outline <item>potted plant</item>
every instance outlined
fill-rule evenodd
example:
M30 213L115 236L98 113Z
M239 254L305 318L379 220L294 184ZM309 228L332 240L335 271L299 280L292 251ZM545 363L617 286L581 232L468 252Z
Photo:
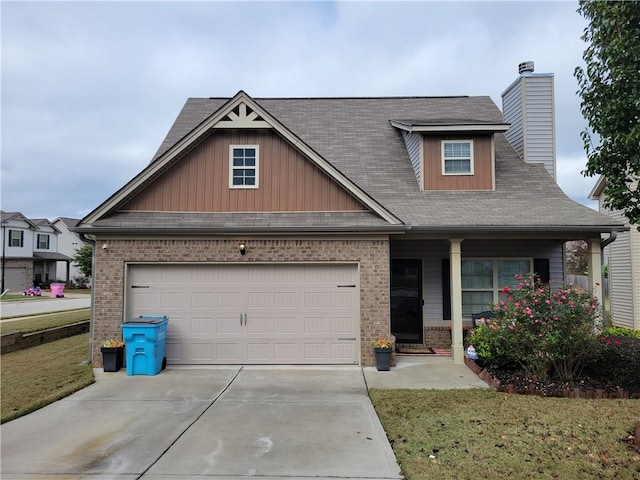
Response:
M373 346L375 355L376 369L379 371L389 371L391 362L392 342L391 340L383 338L379 338L373 342Z
M111 339L104 342L101 348L103 359L103 370L106 372L117 372L122 368L124 355L124 342L120 340L115 340Z

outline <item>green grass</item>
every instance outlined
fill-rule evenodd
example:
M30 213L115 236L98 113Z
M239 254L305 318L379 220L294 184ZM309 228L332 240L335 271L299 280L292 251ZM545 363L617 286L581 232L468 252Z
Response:
M2 355L2 368L0 372L0 389L2 400L0 410L0 422L5 422L29 413L75 392L93 383L94 379L91 365L85 364L88 356L88 334L83 334L12 353Z
M86 309L74 310L40 315L21 320L4 321L0 323L0 333L2 334L19 331L24 333L28 333L55 327L79 322L89 320L90 316L90 309Z
M438 479L464 479L479 480L499 478L520 479L640 479L640 453L631 449L626 441L640 417L640 400L579 400L502 394L487 390L387 390L371 389L370 396L407 480Z
M20 294L6 294L0 297L0 303L8 302L23 301L33 301L45 299L50 299L50 296L43 293L43 295L39 296L28 296Z

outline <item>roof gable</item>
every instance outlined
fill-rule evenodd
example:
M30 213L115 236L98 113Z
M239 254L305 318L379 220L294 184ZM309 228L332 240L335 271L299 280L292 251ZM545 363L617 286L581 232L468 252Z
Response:
M271 128L297 149L325 174L338 183L363 204L391 224L400 225L401 221L359 187L333 165L311 148L307 144L244 92L240 91L233 97L204 119L173 144L158 154L146 168L106 201L85 217L82 223L94 223L124 204L135 194L151 182L170 165L205 139L210 133L211 129L228 128L233 124L237 128L255 128L255 124L263 128Z

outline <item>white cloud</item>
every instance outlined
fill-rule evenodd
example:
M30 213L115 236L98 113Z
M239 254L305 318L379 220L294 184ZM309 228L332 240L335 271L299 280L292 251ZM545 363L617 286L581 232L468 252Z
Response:
M230 96L243 89L253 96L488 95L500 106L500 93L517 77L517 63L534 59L537 71L555 72L558 181L568 195L584 204L590 181L580 176L582 148L579 132L584 128L573 70L581 61L583 20L576 12L577 2L73 2L2 2L2 208L35 217L80 216L98 206L149 162L188 96Z

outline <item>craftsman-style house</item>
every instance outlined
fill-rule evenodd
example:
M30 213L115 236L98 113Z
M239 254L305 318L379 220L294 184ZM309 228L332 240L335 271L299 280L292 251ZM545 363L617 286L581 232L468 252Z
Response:
M503 286L512 284L516 273L534 272L546 281L564 282L563 244L581 238L589 242L591 264L601 265L601 237L621 227L617 222L569 199L556 184L552 74L535 74L528 65L504 94L504 116L489 97L271 98L254 98L242 91L231 98L189 98L150 164L85 218L74 229L95 242L93 333L93 363L100 364L99 346L103 340L120 335L120 323L135 315L168 315L167 354L168 364L373 364L372 340L393 334L397 346L449 346L454 362L463 362L463 325L497 299ZM600 296L600 268L592 268L590 286Z

